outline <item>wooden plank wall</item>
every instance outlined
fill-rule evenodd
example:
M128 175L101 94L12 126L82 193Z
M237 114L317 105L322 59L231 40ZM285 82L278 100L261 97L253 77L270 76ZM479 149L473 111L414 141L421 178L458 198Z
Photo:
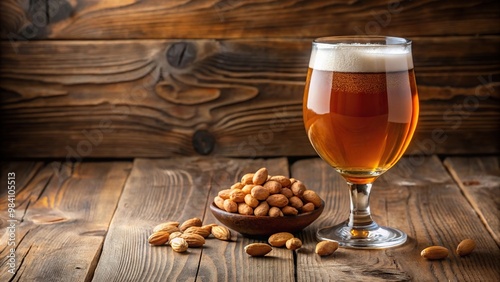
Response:
M330 35L390 35L408 37L414 41L414 59L421 104L421 114L415 139L407 153L446 154L498 153L500 149L498 133L500 126L499 83L500 1L401 1L221 0L182 0L176 1L140 0L33 0L29 1L1 0L0 5L1 26L0 41L1 153L12 157L50 157L77 160L84 158L166 157L205 154L252 157L261 156L301 156L314 155L303 128L301 116L302 95L311 42L314 37Z

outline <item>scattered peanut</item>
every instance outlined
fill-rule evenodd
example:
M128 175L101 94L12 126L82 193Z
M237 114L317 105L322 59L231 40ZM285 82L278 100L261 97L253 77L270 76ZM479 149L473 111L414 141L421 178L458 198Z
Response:
M272 235L268 238L268 242L271 246L278 247L283 247L289 239L294 238L294 235L288 232L280 232Z
M174 239L181 236L182 234L182 232L178 231L176 232L174 232L170 234L169 242Z
M211 233L211 227L205 226L206 227L190 226L192 227L188 227L185 231L184 229L184 234L197 234L205 238L209 236Z
M170 241L170 245L175 252L186 252L189 246L185 239L180 237L176 237L178 238L175 238Z
M261 256L265 256L267 254L272 251L272 247L270 245L263 243L253 243L248 245L244 248L246 253L251 256L257 257Z
M294 250L298 249L302 247L302 241L298 238L292 238L288 240L287 239L285 246L286 244L286 248L290 250Z
M173 233L174 232L179 231L178 224L179 226L179 222L168 222L160 224L159 224L154 227L153 229L153 233L160 231L165 231L169 233Z
M224 226L215 226L213 227L212 228L212 233L214 236L216 238L220 240L229 241L231 240L231 233L229 229Z
M200 218L192 218L183 222L179 227L180 231L183 232L188 228L192 226L196 226L200 227L202 226L202 222Z
M332 254L337 250L339 246L338 242L330 241L322 241L318 243L317 244L315 250L316 254L320 255L321 256L328 256Z
M191 234L187 233L183 233L179 238L183 238L187 242L189 247L202 247L205 243L205 238L200 235L192 233Z
M421 256L429 260L436 260L443 259L447 257L448 257L449 252L447 248L440 246L431 246L426 248L421 251Z
M470 254L475 248L476 247L476 243L471 239L465 239L460 242L457 247L456 252L459 256L466 256Z
M166 231L161 230L151 234L148 239L148 241L151 245L160 246L158 245L163 245L168 242L170 234L170 233Z
M219 226L215 224L202 225L201 219L197 218L192 218L185 221L181 224L178 222L169 222L158 224L154 229L152 233L148 238L148 242L152 245L159 246L168 244L177 252L182 252L186 251L187 247L201 247L206 243L205 238L213 234L215 238L222 240L231 241L231 234L228 228L224 226Z

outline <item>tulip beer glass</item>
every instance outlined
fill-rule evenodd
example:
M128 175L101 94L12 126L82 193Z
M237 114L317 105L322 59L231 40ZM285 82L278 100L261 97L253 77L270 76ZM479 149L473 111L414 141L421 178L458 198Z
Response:
M350 189L351 211L347 221L335 226L322 228L317 231L318 240L337 240L341 246L362 249L394 247L403 244L407 237L404 232L390 227L379 226L371 217L369 201L372 184L379 176L395 165L407 148L415 130L418 118L419 105L411 49L411 41L403 38L377 36L371 37L361 36L319 38L313 41L303 101L303 118L308 138L319 156L344 177Z

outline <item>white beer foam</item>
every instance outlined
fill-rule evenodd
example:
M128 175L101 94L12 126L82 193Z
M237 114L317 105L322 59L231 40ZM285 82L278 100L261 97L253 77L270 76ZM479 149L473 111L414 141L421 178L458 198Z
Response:
M413 69L413 63L410 49L406 47L396 45L392 46L373 44L349 44L327 45L319 44L313 47L309 64L309 67L318 70L342 72L388 72L403 71Z

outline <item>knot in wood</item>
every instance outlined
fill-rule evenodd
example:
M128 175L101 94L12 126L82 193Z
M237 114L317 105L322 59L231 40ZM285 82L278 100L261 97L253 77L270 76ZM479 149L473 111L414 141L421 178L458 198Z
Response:
M168 49L166 55L167 60L170 65L176 68L180 68L181 69L186 67L194 61L196 57L197 52L196 47L194 44L186 42L179 42L171 45Z
M205 130L197 130L194 134L192 138L192 143L195 151L200 154L203 155L207 155L211 153L214 147L216 142L215 138L209 131Z

